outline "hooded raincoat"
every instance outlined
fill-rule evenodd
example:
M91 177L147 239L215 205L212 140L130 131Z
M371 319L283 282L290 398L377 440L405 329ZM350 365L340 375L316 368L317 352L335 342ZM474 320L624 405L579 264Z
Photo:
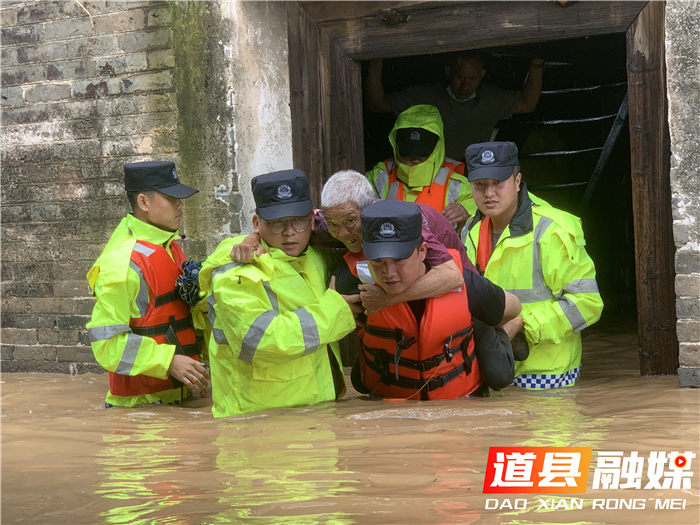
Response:
M518 208L509 225L502 233L482 274L494 283L517 296L521 303L525 335L530 351L528 358L515 364L515 385L538 389L572 385L579 376L581 363L581 331L599 320L603 306L596 279L594 263L587 253L580 218L550 206L539 199L531 198L523 182L518 196L519 202ZM479 244L479 233L483 215L478 211L462 232L468 255L476 261Z
M204 264L200 272L200 287L205 296L196 309L206 308L208 326L202 326L203 316L195 316L195 327L210 330L209 345L214 417L222 417L279 407L288 407L334 400L345 392L338 341L355 329L354 317L346 301L336 292L326 288L327 269L323 258L316 248L310 247L299 257L288 256L281 250L262 244L270 253L256 258L252 264L233 263L230 258L231 247L243 240L243 236L224 240Z
M438 108L430 105L417 105L409 108L399 115L389 137L395 157L379 163L365 175L373 185L378 196L383 199L390 199L428 204L440 212L449 204L459 203L466 209L470 216L476 212L476 206L472 197L471 187L464 173L465 167L463 163L445 157L443 123ZM438 135L439 139L432 153L425 162L411 167L398 162L396 136L398 130L404 128L421 128Z

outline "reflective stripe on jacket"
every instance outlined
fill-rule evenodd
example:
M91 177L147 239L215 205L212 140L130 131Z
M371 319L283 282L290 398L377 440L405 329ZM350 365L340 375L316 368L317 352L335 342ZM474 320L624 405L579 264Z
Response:
M267 248L271 255L258 256L252 264L232 263L229 255L232 247L244 238L224 240L204 264L200 273L200 287L207 297L196 308L206 308L211 332L209 343L213 398L213 416L220 417L272 408L302 405L337 399L333 373L342 370L337 341L355 329L354 318L348 304L336 291L326 289L327 270L321 254L311 246L300 257L292 257L275 248ZM344 382L341 373L336 379L339 394L344 393ZM203 317L195 316L196 324L200 323Z
M524 333L530 347L529 357L524 361L516 362L516 384L531 388L546 388L573 384L577 378L581 362L581 331L596 322L600 317L603 306L595 276L594 263L587 254L580 219L570 214L552 207L528 193L525 184L521 184L518 208L510 224L501 235L491 254L483 275L496 284L517 296L523 307ZM482 216L479 211L463 231L466 248L470 258L476 258L479 245L479 234Z
M91 318L87 326L93 352L98 363L109 372L132 376L142 375L161 380L168 380L168 372L176 347L171 344L160 344L154 338L137 334L131 328L133 320L141 318L146 313L153 294L149 294L148 285L138 272L138 266L132 263L132 254L138 242L163 246L165 254L173 254L179 247L172 243L178 232L168 232L138 220L132 215L128 215L118 225L100 256L89 271L87 277L96 299ZM181 400L182 392L179 387L158 392L121 396L109 391L106 400L109 404L120 406L133 406L137 404L159 402L168 403Z
M474 349L471 318L465 284L458 289L440 297L427 299L425 309L419 326L408 304L404 302L382 309L378 313L368 316L364 329L359 332L362 342L360 353L360 366L363 384L378 395L389 398L438 399L452 399L469 395L482 383L481 376ZM365 271L366 261L346 259L352 273L366 282L367 276L360 277ZM461 261L457 250L448 250L457 264L461 267Z

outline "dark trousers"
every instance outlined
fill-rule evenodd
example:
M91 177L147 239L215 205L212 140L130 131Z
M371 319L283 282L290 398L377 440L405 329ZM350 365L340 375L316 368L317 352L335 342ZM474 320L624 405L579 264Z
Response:
M499 390L511 384L515 376L513 351L509 337L502 328L490 326L476 319L472 319L475 339L475 352L484 383L494 390Z

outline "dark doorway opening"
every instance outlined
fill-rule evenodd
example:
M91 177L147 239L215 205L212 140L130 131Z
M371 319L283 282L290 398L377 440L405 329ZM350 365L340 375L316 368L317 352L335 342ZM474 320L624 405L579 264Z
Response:
M487 57L487 75L484 80L503 88L519 90L525 80L531 57L538 56L548 62L544 71L543 90L537 109L533 113L515 115L509 120L499 122L494 139L514 141L519 149L523 178L531 191L554 206L581 217L587 242L587 250L596 264L597 276L605 306L601 323L625 323L635 331L637 318L633 213L629 131L625 109L618 124L619 131L612 141L611 131L627 93L626 50L625 34L614 34L515 46L494 47L482 50ZM412 84L443 81L446 53L386 59L383 68L384 89L388 93L400 90ZM387 137L395 121L394 115L371 112L364 109L365 168L369 170L377 163L393 156ZM363 66L363 83L368 71Z

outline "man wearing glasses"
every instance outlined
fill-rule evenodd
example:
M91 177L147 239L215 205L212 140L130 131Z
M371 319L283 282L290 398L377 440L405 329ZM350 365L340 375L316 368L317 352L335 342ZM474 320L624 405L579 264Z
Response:
M298 169L257 176L251 180L256 210L251 222L267 253L255 258L251 264L232 263L229 255L233 246L243 240L245 236L224 240L207 260L200 271L200 286L206 297L200 304L200 308L206 307L211 331L209 346L212 382L214 418L280 407L296 406L338 399L346 392L337 341L354 330L356 326L352 308L359 309L359 296L342 296L335 291L333 281L329 290L326 286L328 270L321 254L309 243L312 230L312 207L306 174Z

